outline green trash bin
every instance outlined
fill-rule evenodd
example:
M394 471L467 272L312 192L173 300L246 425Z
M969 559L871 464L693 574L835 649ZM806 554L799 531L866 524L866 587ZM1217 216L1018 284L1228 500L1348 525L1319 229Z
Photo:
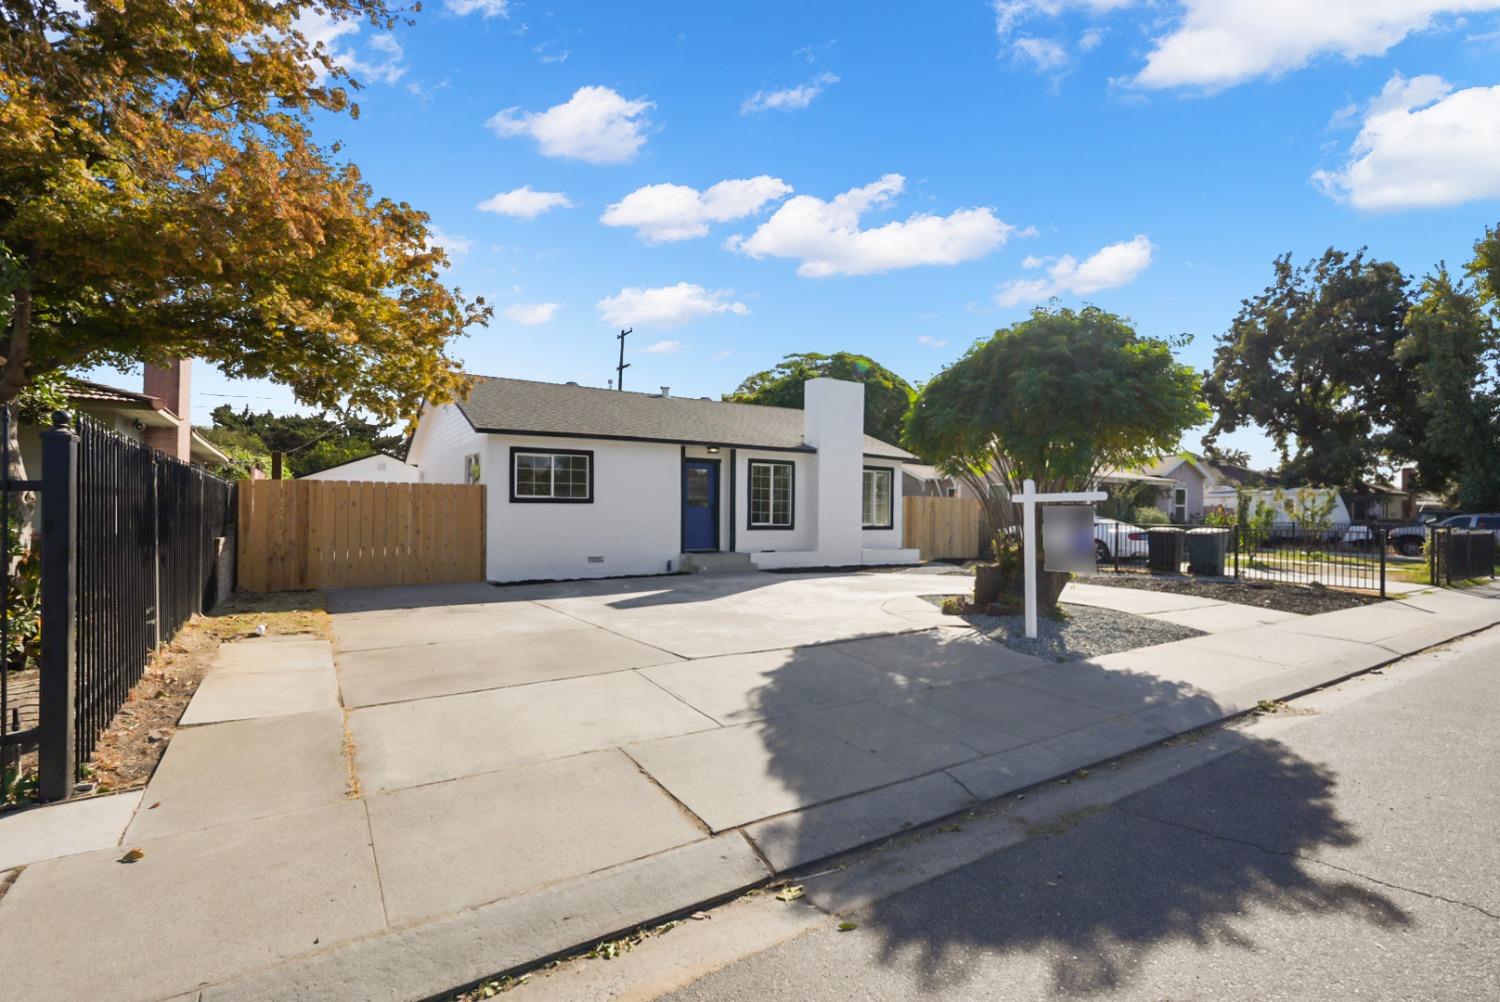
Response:
M1155 526L1147 529L1148 553L1148 568L1153 572L1180 573L1183 559L1184 533L1179 527Z
M1225 528L1205 527L1191 530L1187 533L1187 541L1188 570L1190 574L1209 576L1223 576L1231 531Z

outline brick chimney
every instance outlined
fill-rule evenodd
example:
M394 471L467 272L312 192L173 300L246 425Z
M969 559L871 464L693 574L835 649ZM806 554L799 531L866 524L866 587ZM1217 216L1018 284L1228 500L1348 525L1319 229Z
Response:
M166 366L145 364L143 393L163 401L165 408L181 420L176 428L149 427L144 431L144 442L184 462L189 461L191 449L190 398L190 360L174 360Z

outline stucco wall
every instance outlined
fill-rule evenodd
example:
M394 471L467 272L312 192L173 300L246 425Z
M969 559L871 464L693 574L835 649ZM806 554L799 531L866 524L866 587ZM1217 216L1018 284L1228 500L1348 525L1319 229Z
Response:
M866 549L902 549L904 507L902 500L904 495L902 465L895 461L876 459L864 459L864 466L893 468L892 529L861 529L862 547ZM856 518L862 514L862 510L856 512Z
M736 551L749 553L812 550L817 544L816 507L817 485L816 478L817 456L810 454L738 449L735 459L736 467L735 485ZM791 529L750 528L748 500L749 476L748 469L751 459L793 463L794 468L793 483L793 525Z
M463 456L484 451L483 437L475 432L460 410L453 403L438 407L430 407L424 411L411 447L408 452L408 461L417 466L420 481L431 483L465 483Z
M487 577L497 581L580 578L665 573L670 561L674 571L681 548L681 449L678 445L585 439L488 435L481 481L487 488ZM592 452L593 502L512 502L510 490L511 447L523 447L539 451L580 450Z

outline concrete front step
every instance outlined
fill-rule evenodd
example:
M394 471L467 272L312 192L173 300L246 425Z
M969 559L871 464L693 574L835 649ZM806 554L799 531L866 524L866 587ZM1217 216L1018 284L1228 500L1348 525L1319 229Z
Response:
M679 566L683 573L749 573L757 569L749 553L737 552L706 552L704 553L682 553L679 558Z

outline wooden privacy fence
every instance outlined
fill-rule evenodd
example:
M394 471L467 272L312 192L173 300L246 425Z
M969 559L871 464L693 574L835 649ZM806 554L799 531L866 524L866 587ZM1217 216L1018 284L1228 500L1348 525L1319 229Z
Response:
M252 592L478 581L485 577L485 505L484 486L296 480L292 481L241 481L239 488L237 573L238 587Z
M908 496L903 499L903 546L920 550L923 559L973 559L980 555L982 508L977 499L954 497Z

